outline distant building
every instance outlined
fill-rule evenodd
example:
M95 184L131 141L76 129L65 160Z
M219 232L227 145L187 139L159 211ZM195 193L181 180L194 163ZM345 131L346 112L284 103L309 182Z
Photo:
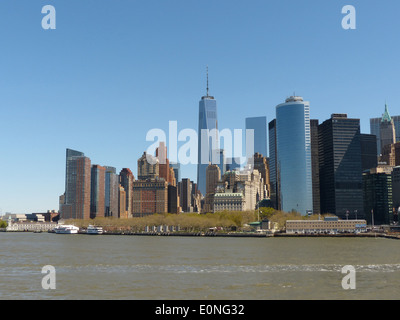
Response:
M183 212L189 212L193 211L193 209L191 205L191 182L189 178L183 178L179 184L179 188L180 208L181 206Z
M154 180L136 181L133 182L133 216L138 217L158 213L168 213L168 183L163 180Z
M170 161L170 167L172 167L172 169L173 169L176 181L176 186L181 180L181 174L180 163L171 163Z
M382 148L382 154L380 157L380 163L384 163L391 166L399 166L400 164L400 142L397 142L397 143L386 145Z
M327 217L323 220L286 220L286 233L291 234L309 234L326 233L333 234L349 232L355 233L356 232L367 232L367 221L362 219L358 220L342 220L337 217Z
M377 167L378 163L377 150L376 136L375 135L367 134L361 134L360 137L361 149L361 153L362 171L369 170L369 169Z
M270 188L270 198L274 208L277 210L281 210L279 198L280 191L279 184L279 173L277 169L278 168L277 159L277 155L276 132L276 119L275 119L268 123L269 141L269 166Z
M198 189L204 197L206 193L206 170L209 163L216 163L213 160L213 151L219 149L218 135L217 104L213 96L209 96L208 79L208 70L207 72L207 91L206 95L202 97L199 103L198 137L198 154L197 177L197 183Z
M214 212L231 211L245 211L245 199L243 194L238 192L227 192L225 193L217 193L214 195L213 204L213 208Z
M310 133L310 104L301 97L297 96L291 96L283 103L276 106L276 152L278 177L280 190L278 196L282 211L289 212L293 210L305 215L313 211L312 186L311 138Z
M205 208L205 212L213 212L214 195L216 191L217 184L219 183L221 176L221 171L218 165L213 164L215 165L210 164L207 168L206 175L206 181L207 189L206 187Z
M320 189L319 166L319 136L318 132L319 120L311 119L310 122L311 149L312 176L312 183L313 205L313 213L318 215L321 211L320 196Z
M266 193L265 197L269 197L270 195L270 187L269 166L268 162L267 157L266 157L259 153L255 153L253 161L254 165L254 169L258 170L259 174L260 173L267 190L267 195Z
M132 172L129 168L123 168L120 173L119 176L119 182L124 189L125 191L126 200L125 203L126 207L126 211L128 215L128 217L132 217L133 215L133 183L135 180L135 178Z
M394 144L396 141L396 135L394 121L391 117L388 111L387 105L385 105L385 111L382 117L382 119L380 125L380 141L381 153L383 153L383 149L388 145Z
M320 189L321 213L328 213L333 214L344 220L349 214L351 219L355 218L355 212L357 212L359 218L363 218L364 210L362 180L362 168L360 134L360 120L348 118L346 114L332 114L331 118L319 125L319 155Z
M158 158L144 152L142 156L138 159L137 163L138 167L138 180L158 179L159 177L159 162Z
M124 187L121 185L119 185L119 195L118 200L119 198L118 209L118 214L119 218L124 219L128 218L128 212L126 209L126 193Z
M105 167L98 165L93 165L91 168L91 191L90 214L90 218L95 219L93 218L100 217L105 217Z
M69 149L66 150L66 181L64 203L61 207L61 212L60 214L62 219L90 219L91 189L91 160L81 152Z
M217 185L214 197L214 212L227 210L228 211L236 210L240 211L255 210L258 203L263 198L267 191L261 175L256 169L248 169L250 170L236 171L228 171L221 177L221 181Z
M175 214L180 213L179 199L178 194L178 187L170 184L169 186L168 184L168 213L173 213Z
M397 166L393 168L392 175L392 194L393 200L392 198L393 204L393 221L398 223L399 222L400 208L400 166Z
M392 176L393 167L381 165L376 168L371 169L363 173L364 210L366 218L369 224L378 225L388 225L394 221L393 210Z
M377 155L380 155L384 146L381 142L382 138L386 141L386 137L381 137L381 128L382 120L388 119L388 114L394 125L395 135L395 142L400 141L400 116L390 116L389 114L387 105L385 103L385 111L382 117L376 118L371 118L370 121L370 132L371 134L376 136L377 146ZM390 130L389 135L392 133L391 128L388 130ZM386 143L385 141L384 144Z
M116 173L116 168L107 166L105 166L105 217L111 217L118 218L119 216L119 177Z

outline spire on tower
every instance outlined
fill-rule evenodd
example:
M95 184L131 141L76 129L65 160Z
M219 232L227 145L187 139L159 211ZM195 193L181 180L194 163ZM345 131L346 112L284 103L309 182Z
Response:
M209 97L209 88L208 73L208 64L207 66L207 97Z

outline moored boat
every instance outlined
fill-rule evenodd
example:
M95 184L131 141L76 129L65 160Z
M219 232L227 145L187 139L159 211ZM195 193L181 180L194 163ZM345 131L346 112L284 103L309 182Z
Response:
M73 225L60 225L54 228L54 232L58 234L77 234L79 230L79 228Z

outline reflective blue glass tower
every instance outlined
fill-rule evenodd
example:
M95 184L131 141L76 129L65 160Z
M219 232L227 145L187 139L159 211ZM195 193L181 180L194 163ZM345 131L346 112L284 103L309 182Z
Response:
M311 213L313 208L312 187L311 145L310 128L309 102L305 102L301 97L292 96L283 103L276 106L276 136L277 168L279 180L279 198L282 211L289 212L294 210L304 215Z
M208 83L208 74L207 77L207 95L202 97L199 103L198 141L198 154L197 177L197 186L203 196L206 194L206 170L210 162L211 163L219 164L219 150L218 137L217 106L216 101L213 96L209 96ZM214 161L213 161L213 152L214 154Z

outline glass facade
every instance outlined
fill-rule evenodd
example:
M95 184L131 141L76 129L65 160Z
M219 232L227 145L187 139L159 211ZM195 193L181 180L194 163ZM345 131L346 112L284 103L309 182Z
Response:
M278 178L276 168L277 168L276 147L276 119L275 119L268 123L269 136L268 134L269 140L269 167L270 173L269 171L270 187L270 197L272 204L275 209L280 210L280 205L278 201L278 193L279 195L278 186Z
M199 103L199 114L198 137L198 156L197 179L198 190L204 195L206 194L206 170L210 162L211 163L219 164L219 156L216 152L219 150L218 137L217 107L216 100L212 97L207 95L203 97ZM212 160L214 152L214 157L215 161ZM208 134L203 130L208 130Z
M281 104L276 107L276 130L277 170L279 177L280 190L279 194L281 209L286 212L294 210L304 215L311 213L313 209L312 186L311 147L310 126L309 103L303 101L302 97L289 97L285 103Z
M246 118L245 125L246 123L246 130L250 129L254 130L254 153L259 153L266 157L268 156L267 151L267 118L265 117L253 117L249 118Z
M362 167L360 128L360 120L347 118L347 114L333 114L330 119L323 122L319 127L320 190L321 198L321 213L331 213L336 215L343 219L355 217L355 212L358 212L358 218L363 218L363 212Z

